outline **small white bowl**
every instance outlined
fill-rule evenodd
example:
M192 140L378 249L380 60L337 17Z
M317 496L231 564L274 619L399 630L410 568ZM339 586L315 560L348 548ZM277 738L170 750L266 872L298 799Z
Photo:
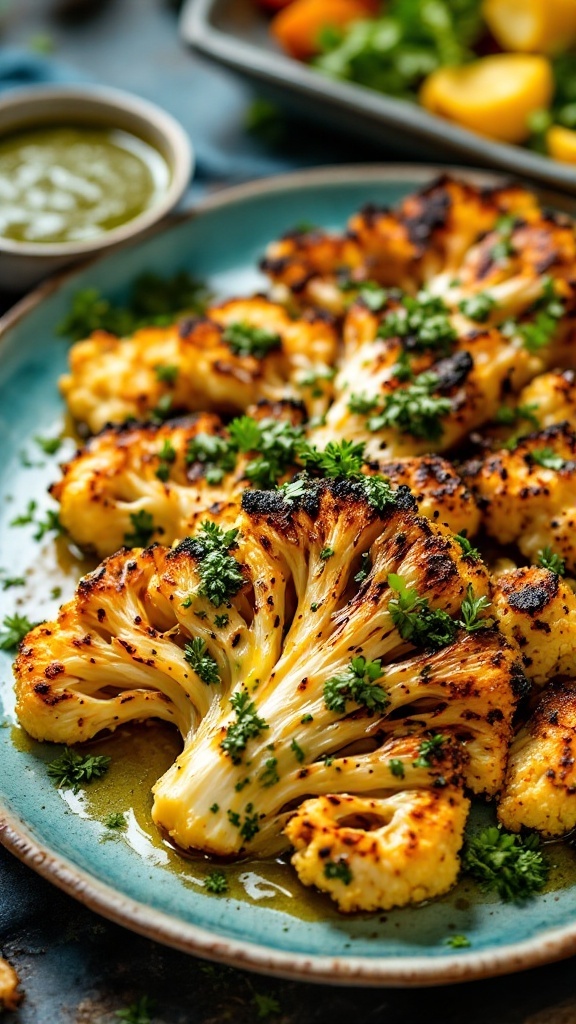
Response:
M135 239L159 222L179 202L191 179L194 165L192 146L186 133L174 118L155 105L123 91L96 86L39 86L14 90L0 100L0 140L13 132L41 127L68 125L120 129L137 136L157 150L168 164L170 179L166 189L152 205L136 217L111 230L85 241L49 243L26 242L0 237L0 289L23 291L55 271L76 261Z

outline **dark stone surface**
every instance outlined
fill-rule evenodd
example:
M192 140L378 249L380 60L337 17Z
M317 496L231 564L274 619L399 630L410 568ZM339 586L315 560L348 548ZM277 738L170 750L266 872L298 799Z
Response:
M274 1024L347 1024L358 1020L369 1024L576 1024L576 985L574 960L519 975L448 988L404 990L339 988L280 981L212 965L162 947L104 921L45 882L0 849L0 951L9 958L20 974L25 997L19 1010L4 1016L5 1024L114 1024L116 1013L145 996L155 999L153 1024L252 1024L263 1018ZM103 3L21 0L2 6L3 43L29 44L36 34L48 32L56 45L55 57L79 67L92 78L137 91L164 104L193 132L197 123L190 110L194 99L187 88L192 57L177 43L173 7L158 0L119 0ZM240 175L252 165L265 172L288 161L287 151L270 156L245 142L237 113L248 100L248 94L240 89L236 107L222 123L223 152L230 152L230 174L239 171L232 154L241 153ZM101 8L101 14L91 19L54 20L56 7ZM324 159L338 159L338 146L327 141L320 144ZM315 151L301 136L300 162L311 162ZM266 1015L262 996L275 1000L278 1008Z

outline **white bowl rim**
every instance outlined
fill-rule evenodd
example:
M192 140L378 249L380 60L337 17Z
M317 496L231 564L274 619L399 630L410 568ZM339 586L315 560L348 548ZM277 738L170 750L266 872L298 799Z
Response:
M101 106L111 112L110 126L114 127L114 110L121 110L149 124L164 136L173 156L169 164L170 182L161 197L143 212L115 228L103 232L92 239L80 242L23 242L0 237L0 254L10 254L20 257L73 257L97 252L133 238L154 225L176 206L191 181L195 165L194 150L188 134L174 117L155 103L123 90L96 84L65 84L56 86L42 85L15 87L0 99L0 117L5 110L21 108L23 114L29 104L47 104L71 98L86 102L89 107ZM33 118L21 127L34 126ZM56 115L53 123L66 123ZM20 130L15 123L14 131Z

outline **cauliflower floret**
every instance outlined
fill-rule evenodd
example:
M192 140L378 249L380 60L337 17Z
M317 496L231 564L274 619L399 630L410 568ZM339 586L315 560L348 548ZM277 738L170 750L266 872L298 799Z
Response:
M79 545L105 556L130 543L140 516L146 516L148 541L160 538L166 545L191 532L198 517L208 512L220 520L235 516L242 489L256 479L271 486L281 482L290 470L296 444L303 432L304 409L297 403L286 401L272 404L264 402L249 410L250 416L237 419L226 428L216 415L202 414L157 426L150 424L129 424L109 428L90 440L62 469L62 478L49 489L53 497L60 502L60 522Z
M568 683L555 683L546 688L528 722L520 731L512 743L505 786L497 814L505 827L515 832L524 827L538 830L548 836L560 836L576 828L576 685L573 681Z
M21 1000L21 994L18 990L19 983L19 979L17 974L13 967L4 959L0 957L0 1010L16 1010Z
M464 533L470 537L475 535L480 525L480 511L471 492L466 486L452 464L447 460L434 454L394 461L379 463L378 470L396 486L406 485L411 491L418 505L418 510L421 515L449 526L454 534Z
M460 865L459 854L470 803L461 790L449 788L445 790L411 790L380 797L363 797L347 794L332 795L306 800L287 824L286 833L296 851L292 857L292 862L302 883L327 892L343 912L385 910L421 902L447 892L456 882Z
M61 609L58 621L37 626L24 641L15 665L19 720L35 738L78 743L132 718L159 717L177 724L184 739L184 751L155 787L153 819L177 845L222 855L274 853L286 847L283 832L291 808L310 795L368 793L390 789L391 768L379 753L383 743L403 735L426 740L433 733L433 749L454 736L466 752L465 779L475 791L492 794L501 786L512 717L522 684L515 652L482 618L490 584L483 564L464 553L449 531L415 515L411 496L371 476L357 480L294 480L285 491L245 491L234 528L225 532L210 521L173 550L154 546L142 552L120 552L80 583L75 599Z
M399 380L396 371L403 349L400 339L378 337L378 318L358 303L350 311L346 332L363 340L343 362L334 382L335 399L327 413L324 426L315 431L317 441L321 446L334 439L363 440L370 458L379 459L446 451L463 442L470 432L493 417L508 392L521 386L543 366L513 340L505 339L495 327L485 330L463 329L452 354L439 360L431 351L417 354L412 361L413 380Z
M350 286L368 280L387 286L398 286L409 292L439 276L445 285L455 276L469 247L492 228L500 215L512 212L518 215L534 214L538 209L534 195L521 189L480 189L473 185L444 176L420 191L405 198L393 212L370 204L350 219L346 235L332 235L316 229L310 232L290 232L280 240L271 244L261 265L284 298L288 295L297 306L316 305L338 312L344 309Z
M104 332L96 332L88 339L73 346L70 353L70 373L61 379L61 389L74 419L85 424L93 434L110 422L121 422L131 417L142 420L158 409L165 416L167 412L206 410L237 414L262 397L271 401L290 396L304 399L311 415L323 414L330 393L329 370L335 360L338 342L336 329L329 317L309 312L301 320L292 320L283 308L262 297L251 298L232 300L209 309L206 317L184 321L171 327L140 329L129 339L120 339ZM300 385L312 372L320 381L317 389Z
M89 441L62 469L62 478L50 488L50 493L60 504L59 518L62 525L79 545L104 557L129 543L139 516L147 516L149 539L159 539L168 544L184 534L188 523L197 515L224 509L230 503L237 503L244 486L242 470L232 464L232 471L225 473L217 484L208 483L205 475L206 465L190 457L195 439L213 438L215 443L226 441L227 435L220 418L209 414L200 414L192 418L160 426L132 424L107 429Z
M572 590L557 574L546 569L529 567L502 574L496 582L493 591L492 610L498 620L500 629L509 640L520 647L526 675L536 684L541 686L557 675L573 677L576 670L576 596Z
M472 459L462 470L463 479L471 487L481 508L483 525L487 533L503 544L516 543L523 554L533 562L537 561L540 551L547 547L565 560L568 571L576 574L576 435L565 423L525 436L512 451L504 449L480 459Z
M570 370L558 370L539 375L519 393L517 400L518 405L522 407L529 407L542 429L565 422L569 424L571 429L576 430L576 381L574 372Z

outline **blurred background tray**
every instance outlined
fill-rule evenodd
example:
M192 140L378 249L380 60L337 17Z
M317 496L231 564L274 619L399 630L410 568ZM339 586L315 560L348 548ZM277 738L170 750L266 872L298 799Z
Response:
M403 157L449 162L456 158L462 163L505 170L517 176L576 194L576 168L519 147L492 141L430 114L416 104L386 96L356 84L334 80L282 53L269 34L268 21L252 0L187 0L182 9L180 28L183 39L206 57L235 71L258 85L260 93L287 106L293 113L370 142L382 154L393 151L394 158Z

